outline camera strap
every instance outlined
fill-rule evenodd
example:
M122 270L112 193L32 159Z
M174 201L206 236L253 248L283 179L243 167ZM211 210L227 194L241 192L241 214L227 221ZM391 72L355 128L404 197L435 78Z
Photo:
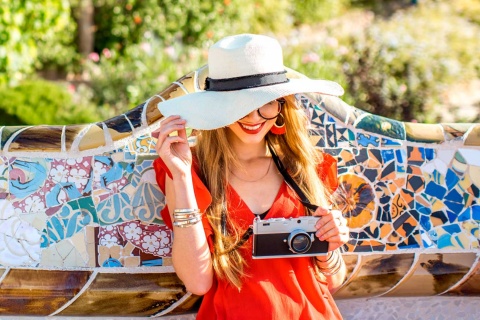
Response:
M310 202L301 189L295 181L289 174L273 148L269 143L268 147L272 156L273 161L284 178L285 182L295 191L298 196L301 203L306 207L314 211L318 208L318 206L310 203Z
M315 211L318 207L317 205L311 204L307 198L304 193L295 181L289 174L287 170L277 155L275 151L272 146L268 143L268 147L272 156L272 158L277 168L284 178L285 182L295 191L298 196L300 201L303 205L311 210ZM251 225L245 232L242 236L239 241L231 251L235 250L246 242L253 233L253 228Z

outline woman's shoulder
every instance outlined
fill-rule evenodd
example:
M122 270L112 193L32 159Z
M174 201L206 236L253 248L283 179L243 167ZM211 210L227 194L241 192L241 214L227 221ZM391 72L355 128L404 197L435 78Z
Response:
M338 178L337 159L331 155L319 149L319 152L321 157L319 162L317 165L317 173L320 178L330 191L330 192L334 192L338 186Z

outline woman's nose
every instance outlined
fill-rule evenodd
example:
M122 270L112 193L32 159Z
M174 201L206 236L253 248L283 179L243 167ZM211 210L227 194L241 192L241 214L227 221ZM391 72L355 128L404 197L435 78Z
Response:
M241 119L250 118L254 119L258 117L259 117L259 115L257 111L257 109L255 109L255 110L251 112Z

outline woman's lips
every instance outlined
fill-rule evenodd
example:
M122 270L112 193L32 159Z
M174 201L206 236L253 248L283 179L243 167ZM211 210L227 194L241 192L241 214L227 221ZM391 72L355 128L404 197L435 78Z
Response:
M265 123L265 122L258 124L250 125L252 124L244 124L239 122L239 124L243 131L249 134L255 134L259 133L262 129Z

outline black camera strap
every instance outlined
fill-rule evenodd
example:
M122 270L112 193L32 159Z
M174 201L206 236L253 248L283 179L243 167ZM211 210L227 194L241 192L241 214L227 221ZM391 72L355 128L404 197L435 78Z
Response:
M314 211L318 208L318 206L310 203L310 202L301 189L292 177L291 177L276 153L272 146L268 143L268 147L272 156L273 161L284 178L285 182L294 190L300 199L299 199L304 206Z
M311 204L307 197L306 197L304 193L295 181L289 174L287 170L277 155L275 151L272 146L268 142L268 147L272 156L272 158L277 168L284 178L285 182L295 191L298 196L301 203L306 207L313 211L315 211L318 207L317 205ZM249 227L242 236L239 241L231 251L235 250L246 242L253 233L253 226L249 226Z

